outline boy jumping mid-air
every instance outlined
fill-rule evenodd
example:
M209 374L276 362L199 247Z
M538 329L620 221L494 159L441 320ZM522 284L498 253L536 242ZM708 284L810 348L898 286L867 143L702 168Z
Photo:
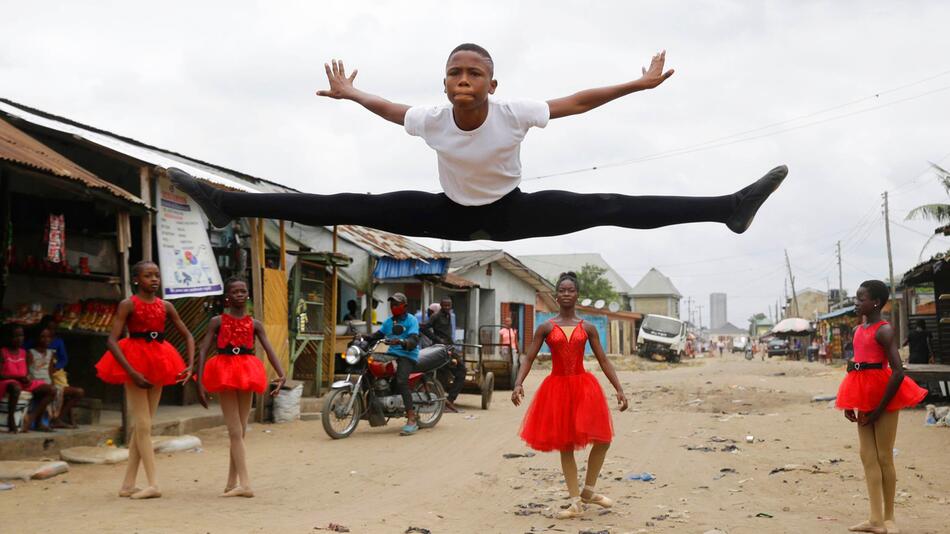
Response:
M174 168L167 169L172 180L201 206L212 223L220 228L236 217L261 217L318 226L345 224L365 226L404 235L457 240L489 239L499 241L567 234L595 226L614 226L643 229L695 222L721 222L734 232L744 233L762 204L787 176L787 166L778 166L752 184L732 194L717 197L631 196L616 194L584 194L555 190L526 193L519 189L521 178L520 145L530 127L545 127L549 120L583 113L633 92L657 87L673 74L673 70L664 71L665 51L654 56L640 78L623 84L586 90L546 102L527 100L502 100L492 97L498 84L493 77L493 61L486 49L468 43L457 46L448 57L443 85L450 104L409 107L354 88L355 69L348 77L342 61L333 60L326 68L330 88L316 92L320 96L354 101L383 118L404 126L408 134L421 137L437 152L440 182L445 193L406 191L378 194L239 193L222 191Z

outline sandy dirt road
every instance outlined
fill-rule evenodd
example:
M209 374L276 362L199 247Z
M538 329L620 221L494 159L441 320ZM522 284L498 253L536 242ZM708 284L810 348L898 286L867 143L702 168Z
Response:
M158 466L163 499L137 502L114 497L125 466L74 466L68 474L50 480L19 483L14 490L0 493L0 532L287 532L319 532L331 522L345 525L354 533L405 533L410 526L440 533L671 532L703 533L715 527L728 534L845 532L847 526L865 518L867 506L855 428L827 404L810 402L813 395L835 392L842 369L798 362L745 360L729 357L691 361L679 366L633 364L652 369L620 373L632 406L628 413L613 412L616 435L598 489L618 501L611 512L589 511L584 519L558 522L550 516L567 502L556 454L504 459L502 454L528 452L516 435L524 409L510 405L507 392L497 392L490 411L478 410L476 396L463 396L464 414L447 414L436 428L405 438L397 436L398 424L372 430L363 422L351 438L334 442L325 435L319 421L250 427L248 443L251 474L257 498L221 499L229 450L223 427L200 432L204 451L159 456ZM922 410L903 411L898 438L898 520L905 533L949 533L948 428L924 428ZM527 382L528 396L548 371L537 368ZM627 481L626 475L646 471L656 475L653 482ZM769 473L787 464L801 464L804 470ZM581 471L587 457L578 455Z

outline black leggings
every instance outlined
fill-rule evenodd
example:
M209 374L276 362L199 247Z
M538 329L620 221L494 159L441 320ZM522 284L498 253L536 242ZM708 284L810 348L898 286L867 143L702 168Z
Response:
M409 384L410 374L415 371L416 363L412 360L405 357L396 357L397 364L396 379L396 383L403 400L404 407L407 412L414 409L412 397L412 391Z
M354 225L374 228L402 235L463 241L485 239L504 241L566 234L597 226L613 226L642 229L697 222L725 222L739 202L736 194L713 197L652 196L631 196L616 194L584 194L555 190L527 193L516 189L499 200L484 206L462 206L450 200L445 194L405 191L380 194L347 193L328 195L296 193L245 193L214 191L215 203L231 217L256 217L292 221L311 226Z

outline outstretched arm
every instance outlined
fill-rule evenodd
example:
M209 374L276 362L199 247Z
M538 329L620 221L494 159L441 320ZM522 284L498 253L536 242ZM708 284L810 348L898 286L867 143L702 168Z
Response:
M653 56L649 69L642 67L642 76L638 79L622 84L585 90L569 96L548 101L551 119L559 118L584 113L618 98L642 90L655 88L668 78L675 72L671 69L664 72L665 50Z
M330 64L325 64L326 71L330 87L328 90L318 90L316 95L339 99L351 100L358 103L370 111L389 121L400 125L404 125L404 117L410 106L391 102L381 97L354 88L353 82L359 70L355 69L348 77L345 73L345 69L342 60L332 60Z

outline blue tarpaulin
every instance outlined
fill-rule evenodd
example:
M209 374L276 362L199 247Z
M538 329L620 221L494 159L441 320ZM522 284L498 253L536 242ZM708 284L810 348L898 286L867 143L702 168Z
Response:
M381 280L390 279L406 278L421 275L444 275L448 272L449 259L429 259L425 260L415 259L406 259L400 260L389 257L384 257L379 259L373 273L374 278Z
M848 314L854 312L855 306L852 305L818 316L817 320L821 321Z

